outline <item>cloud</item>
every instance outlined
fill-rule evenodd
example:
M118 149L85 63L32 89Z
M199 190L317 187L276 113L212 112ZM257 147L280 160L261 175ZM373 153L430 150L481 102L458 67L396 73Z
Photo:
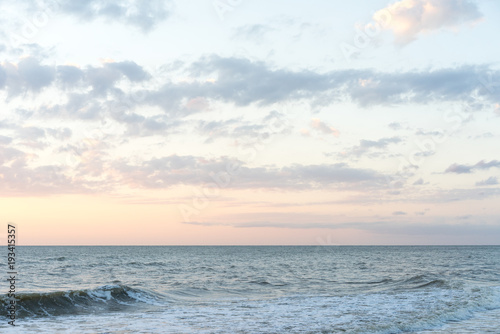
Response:
M150 78L150 75L143 68L132 61L124 61L122 62L116 62L106 63L105 66L111 68L116 69L126 76L130 81L134 82L138 82L143 81Z
M361 139L359 145L353 147L341 156L351 156L359 157L371 151L376 150L382 150L386 148L391 144L395 144L402 141L400 137L386 137L375 141L371 140Z
M380 105L400 103L420 103L427 104L433 101L453 101L468 100L474 91L496 102L499 98L480 84L479 79L488 73L493 81L500 81L500 71L491 71L485 66L465 66L444 69L393 73L383 73L370 70L342 70L325 73L317 73L310 71L290 71L282 69L271 69L264 63L235 58L226 58L212 56L200 59L189 68L193 76L212 76L218 78L213 82L199 82L178 87L167 86L158 94L167 94L169 99L179 99L178 95L189 97L203 96L234 103L240 106L256 103L266 105L290 99L310 98L317 99L325 93L329 93L328 103L338 99L349 100L363 106ZM186 96L186 92L192 93Z
M75 66L64 65L62 66L57 66L57 75L58 79L62 82L63 86L74 86L78 84L83 79L85 74L84 73L81 69Z
M490 198L494 198L500 196L500 189L495 187L491 188L467 189L459 189L438 190L433 193L428 194L424 197L420 198L420 202L425 203L445 203L462 201L471 200L477 200L481 201Z
M421 178L420 178L414 182L413 185L422 185L424 184L424 180Z
M445 173L458 173L456 174L471 173L472 171L472 166L463 165L454 163L455 164L450 165L445 171Z
M136 114L124 114L115 120L125 121L127 130L124 134L128 136L140 137L156 135L160 135L164 137L170 134L175 133L179 131L178 129L182 124L177 121L171 121L164 115L158 115L154 116L146 117Z
M7 89L10 96L16 96L24 93L28 91L35 93L39 93L42 89L51 85L55 82L60 86L55 86L61 90L77 89L81 90L91 87L93 95L103 96L113 89L116 93L121 91L115 88L115 84L126 77L132 83L147 81L151 76L142 67L131 61L127 61L106 63L99 67L94 67L90 66L84 69L69 65L57 66L44 65L37 59L30 57L21 60L16 64L6 62L0 65L0 88ZM68 94L75 94L71 92Z
M88 193L92 191L82 184L80 184L64 174L65 168L59 166L51 165L40 166L35 168L29 168L21 164L14 164L11 166L0 166L0 173L2 176L2 181L0 184L0 196L21 196L26 195L31 196L38 195L77 193Z
M50 144L49 139L55 139L61 141L71 138L72 134L71 129L67 128L51 128L47 127L25 126L16 126L11 129L15 129L16 137L15 135L16 140L15 144L18 144L36 149L44 149Z
M59 9L64 13L70 14L80 19L88 21L101 18L111 21L116 21L135 26L146 32L154 28L157 24L166 19L169 15L169 10L167 9L168 1L158 0L151 0L147 1L139 0L130 0L122 1L110 0L106 1L102 0L83 0L79 1L65 0L59 1Z
M264 33L273 30L271 27L261 24L252 24L250 25L246 25L236 28L236 35L245 36L245 37L249 37L253 36L262 37Z
M86 83L93 87L93 92L97 95L101 95L106 94L109 90L114 88L115 83L124 77L128 78L132 82L140 82L149 79L150 75L134 62L128 61L122 62L110 62L104 63L102 67L90 67L86 69L85 74Z
M307 129L302 128L302 129L299 130L300 134L303 136L310 136L310 131ZM325 154L328 156L329 156L329 154Z
M434 151L420 151L415 153L414 152L414 156L428 157L433 155L437 153Z
M210 56L201 59L190 66L189 71L194 76L214 75L218 79L214 82L196 83L182 88L188 88L198 96L209 96L220 100L233 102L237 105L242 106L252 103L258 103L262 105L266 105L281 101L288 98L298 98L310 96L312 92L326 91L332 88L332 78L328 75L323 75L307 70L296 72L280 69L272 70L264 62L252 62L246 59L236 58L224 58L216 56Z
M37 139L44 138L45 136L45 130L41 128L35 127L23 127L18 130L18 134L19 138L28 139Z
M3 66L0 66L0 89L4 87L6 83L7 78L7 74L6 71Z
M473 136L469 136L469 139L479 139L488 138L492 138L496 137L490 132L487 132L485 133L481 133L483 134Z
M477 182L476 181L476 186L481 186L498 185L499 183L497 177L488 177L490 178Z
M58 129L47 128L46 131L48 135L59 140L65 140L69 139L72 135L72 132L70 128L56 128Z
M62 88L79 86L83 88L89 86L93 87L94 91L99 95L106 93L109 89L113 88L116 82L124 77L125 77L132 82L139 82L147 80L151 77L142 67L131 61L123 61L121 62L106 62L100 67L89 67L83 70L75 66L67 65L61 66L57 66L56 70L58 78L62 84Z
M70 118L90 120L95 119L101 115L104 115L107 110L103 104L98 99L97 101L95 94L67 93L65 103L51 106L42 106L39 110L43 117L50 118L50 117L57 118Z
M411 103L419 103L426 104L432 101L438 101L447 100L449 101L468 100L473 92L478 91L483 95L489 97L494 101L499 98L479 84L478 78L481 77L486 70L478 67L463 66L458 68L453 68L417 72L395 73L391 74L385 73L378 73L370 71L358 72L357 77L362 81L357 84L351 80L345 91L350 97L354 101L363 106L378 104ZM493 75L496 78L500 77L500 72ZM461 80L471 80L467 83L461 82ZM364 85L363 82L369 82Z
M267 25L259 24L251 24L247 25L241 26L235 29L234 38L240 40L245 39L256 42L256 43L261 44L266 34L274 30L275 29Z
M439 236L432 241L438 244L442 244L443 240L443 236L466 237L473 235L498 235L500 232L500 226L496 224L479 223L473 224L467 222L457 223L414 223L395 221L353 221L347 222L341 217L330 217L322 215L295 213L261 213L257 214L253 213L248 213L244 215L231 215L231 221L191 221L183 222L184 224L200 226L228 226L236 228L274 228L297 229L352 229L370 232L385 235L397 235L406 236L410 235L423 236L427 237L425 240L429 241L429 236ZM248 220L248 216L255 216L257 220ZM260 216L269 218L258 220Z
M46 136L45 130L42 128L36 127L30 126L32 127L24 127L18 128L17 133L17 139L21 139L20 144L26 146L38 149L46 148L47 144L44 140Z
M13 139L11 137L0 135L0 145L4 145L9 144L11 143Z
M93 92L97 95L103 95L107 93L121 77L121 73L108 66L106 66L99 68L89 68L86 72L86 79L93 89Z
M474 165L474 168L481 169L488 169L492 167L500 167L500 161L495 160L489 161L491 162L486 162L483 160Z
M208 111L210 108L210 104L208 100L202 97L191 98L186 104L185 107L189 112L194 111L192 112Z
M422 129L418 129L415 133L415 135L430 136L436 137L440 137L443 136L443 130L437 129L439 130L425 131Z
M361 139L359 147L366 149L373 148L385 148L388 144L393 143L398 143L402 140L398 137L392 137L390 138L382 138L376 141Z
M18 127L17 124L15 124L9 121L3 120L1 120L0 123L0 129L14 129Z
M3 63L0 67L0 87L5 87L9 90L9 95L17 95L27 91L38 92L43 88L48 86L53 82L56 73L54 68L50 66L41 65L39 61L32 57L28 58L24 58L16 64L8 63L9 62Z
M80 95L86 100L86 114L93 115L92 109L103 109L120 105L129 110L139 106L159 106L170 118L180 118L207 110L209 101L218 101L243 106L251 105L264 106L280 102L309 99L311 103L327 104L336 101L350 101L363 107L407 103L429 104L435 101L468 101L473 93L493 102L498 102L498 95L485 88L478 79L487 73L493 81L500 80L500 71L489 70L488 66L467 66L436 70L384 73L371 70L343 70L321 73L306 70L292 71L285 69L274 69L262 62L252 62L246 59L211 56L202 58L181 70L192 80L173 82L168 80L168 76L157 73L150 74L139 65L131 61L109 62L99 67L89 66L81 69L75 66L46 66L31 58L20 62L23 71L18 71L18 66L6 62L0 66L0 81L12 96L29 91L36 93L56 81L56 88L67 91L68 99ZM130 91L125 94L118 84L124 79L129 81ZM59 111L74 109L70 106L59 106ZM112 98L104 104L96 99ZM317 124L319 129L326 129ZM3 80L1 73L5 73Z
M496 167L500 167L500 161L495 160L489 161L491 162L486 162L484 160L480 161L474 165L467 165L457 164L455 163L449 166L445 171L445 173L453 173L462 174L471 173L475 170L486 170L490 168Z
M443 28L454 28L466 23L474 23L479 21L482 17L482 15L474 2L467 0L401 0L375 13L373 17L376 22L382 27L387 30L391 30L395 37L395 43L402 45L407 44L415 40L419 36L423 34L439 30Z
M326 135L332 135L336 137L338 137L340 133L338 130L333 127L328 125L317 118L313 118L311 121L311 127Z
M124 181L136 186L148 188L166 188L180 184L213 184L223 187L242 189L243 188L260 188L273 189L277 188L290 189L310 189L336 187L351 187L356 185L365 189L383 184L385 180L384 176L370 169L354 168L344 164L302 165L298 164L282 167L245 167L242 161L231 159L224 157L217 159L206 159L201 157L172 155L143 162L139 165L132 165L123 160L113 162L115 173L121 174ZM229 173L228 170L236 170Z
M210 138L207 139L212 142L215 138L226 137L237 138L241 139L242 136L253 136L263 129L265 125L259 124L252 124L245 122L240 119L230 119L218 121L216 120L208 121L202 120L198 121L197 129L199 133Z
M201 120L197 121L197 130L199 134L208 137L206 142L212 142L218 138L228 138L235 139L238 145L252 145L269 142L273 136L288 133L291 128L289 121L285 114L273 110L260 119L246 120L242 118L235 118L223 120Z
M27 196L68 193L87 193L91 191L92 182L86 182L81 179L75 179L66 175L67 167L52 165L46 165L31 167L28 164L31 156L17 149L8 147L2 147L0 144L0 196Z
M391 214L393 215L399 216L402 215L407 215L407 213L402 211L396 211Z
M26 58L17 64L18 73L25 86L30 89L36 91L42 88L51 84L55 76L55 72L53 68L48 66L41 65L38 61L33 58Z
M382 181L382 176L373 170L348 167L346 164L338 163L339 164L323 165L296 165L292 167L286 167L281 169L280 172L290 176L291 179L295 179L301 183L308 183L313 182L317 185L331 185L337 183L356 183L366 181L378 183Z
M24 158L24 153L21 151L17 149L9 147L0 146L0 166L6 164L6 163L10 163L20 158ZM5 177L3 177L2 180L5 180Z
M389 124L388 123L388 127L394 130L399 130L403 128L401 123L397 122L393 122Z

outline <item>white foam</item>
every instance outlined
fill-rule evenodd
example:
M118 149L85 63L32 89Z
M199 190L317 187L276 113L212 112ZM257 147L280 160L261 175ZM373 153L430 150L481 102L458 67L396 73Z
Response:
M481 288L473 291L425 290L420 291L364 294L341 296L299 296L260 300L239 300L206 302L178 303L142 312L113 313L92 315L19 320L20 332L28 334L35 333L161 333L271 333L322 333L333 333L343 331L347 333L399 333L408 331L426 333L475 333L482 332L481 328L491 327L499 324L490 314L498 315L500 310L488 311L492 307L500 307L499 288ZM142 298L140 293L131 292L135 297ZM9 328L0 325L0 331ZM57 332L54 326L57 322Z
M88 295L95 300L108 300L108 301L112 299L111 291L107 290L90 290L89 292L88 290Z
M142 292L131 290L125 290L126 294L131 298L137 301L152 305L162 306L165 303L161 303L156 299L154 297Z

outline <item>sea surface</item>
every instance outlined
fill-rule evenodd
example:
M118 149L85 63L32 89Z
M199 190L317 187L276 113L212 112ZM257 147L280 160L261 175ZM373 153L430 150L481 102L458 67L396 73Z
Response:
M15 328L7 324L5 307L8 282L2 279L2 302L4 315L0 318L0 333L307 333L500 333L500 246L65 246L23 246L17 248L17 274L16 290L19 301ZM3 262L0 267L3 276L7 278L7 265Z

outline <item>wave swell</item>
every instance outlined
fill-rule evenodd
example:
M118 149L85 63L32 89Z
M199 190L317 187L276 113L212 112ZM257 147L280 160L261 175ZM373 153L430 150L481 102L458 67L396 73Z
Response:
M76 314L88 314L104 312L122 311L135 306L146 305L158 305L160 297L152 293L122 285L106 285L93 289L62 291L43 293L24 293L16 294L17 304L17 315L20 317L29 317L54 316ZM7 307L8 299L4 294L1 298L1 303L3 307Z

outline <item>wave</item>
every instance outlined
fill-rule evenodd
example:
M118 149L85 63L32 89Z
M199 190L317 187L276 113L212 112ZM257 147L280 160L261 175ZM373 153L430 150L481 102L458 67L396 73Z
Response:
M447 287L449 286L445 280L437 279L430 281L414 287L414 289L426 288L435 287L439 287L439 288L443 287Z
M68 259L64 256L60 256L62 257L51 257L43 259L43 261L64 261Z
M161 299L160 295L122 285L106 285L94 289L74 290L43 293L20 293L16 294L17 304L17 315L20 317L29 317L52 316L105 312L122 311L134 306L145 305L159 305ZM3 295L0 300L3 307L7 307L9 300L6 295Z
M356 292L395 291L402 292L423 289L438 289L442 290L459 289L462 285L461 283L452 279L447 279L444 277L432 275L415 275L407 278L385 278L370 280L348 281L342 283L357 289Z
M351 281L345 282L345 284L354 285L368 285L385 284L394 282L393 280L389 278L386 278L384 279L373 281Z
M248 281L248 283L262 285L262 286L266 286L281 287L286 286L289 284L283 283L271 283L266 280L262 280L263 279L259 280L254 280Z
M453 280L447 280L442 277L438 277L434 275L416 275L402 281L400 285L404 288L413 289L436 288L449 289L453 287L453 286L457 287L457 282L453 283Z

